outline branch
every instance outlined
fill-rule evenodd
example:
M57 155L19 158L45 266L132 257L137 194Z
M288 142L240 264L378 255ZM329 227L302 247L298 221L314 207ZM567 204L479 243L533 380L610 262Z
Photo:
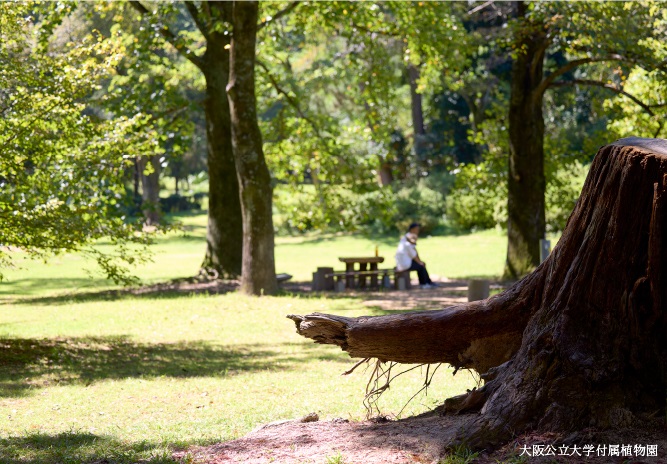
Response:
M576 79L571 81L560 81L552 82L550 86L557 87L583 85L595 86L605 88L628 98L639 106L651 116L655 116L655 114L651 109L652 107L665 106L667 105L654 105L652 106L645 103L635 96L611 84L593 80L580 79Z
M20 127L17 133L11 135L9 139L5 140L2 146L0 146L0 152L5 152L10 143L17 139L19 137L25 134L28 130L32 128L33 124L39 120L43 120L45 116L53 110L61 103L57 101L50 106L36 115L27 124Z
M598 62L618 61L636 64L636 61L618 54L613 54L605 56L579 59L571 61L555 71L545 78L537 89L537 95L543 94L547 89L554 82L556 78L572 70L581 65Z
M196 25L204 37L208 40L209 36L208 31L208 24L202 20L200 12L196 6L193 1L184 1L185 5L190 15L194 21Z
M400 31L395 30L391 29L387 30L374 30L358 24L355 22L353 22L352 25L355 29L359 29L360 31L365 32L369 34L376 34L392 38L398 38L404 36Z
M160 34L162 35L164 39L168 42L183 56L200 69L203 67L203 61L187 47L183 44L179 42L177 36L172 33L166 25L158 24ZM140 1L136 0L131 0L130 3L134 9L138 11L143 17L148 17L152 14L147 8L142 5Z
M299 116L310 124L318 138L322 138L317 124L302 111L298 103L287 91L283 89L277 81L272 75L265 64L261 60L256 60L256 64L260 66L264 71L276 91L284 96L289 104L295 109Z
M278 12L267 21L264 21L257 26L257 30L260 30L270 23L274 22L289 13L293 10L299 5L300 1L295 1L291 3L286 7Z
M488 1L472 9L467 12L468 15L471 15L481 10L494 3L494 0L488 0Z

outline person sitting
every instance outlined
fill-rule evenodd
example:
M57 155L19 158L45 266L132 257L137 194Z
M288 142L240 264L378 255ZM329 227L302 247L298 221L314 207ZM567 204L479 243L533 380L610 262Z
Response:
M420 258L416 249L416 244L420 228L420 223L412 223L409 227L408 232L400 239L396 254L396 267L397 271L417 271L419 282L421 288L434 288L438 286L431 280L427 271L425 263Z

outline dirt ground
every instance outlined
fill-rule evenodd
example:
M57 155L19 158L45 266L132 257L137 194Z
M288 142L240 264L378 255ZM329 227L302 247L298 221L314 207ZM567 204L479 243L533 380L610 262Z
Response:
M330 298L358 298L362 300L364 306L385 310L439 309L449 306L461 304L467 301L467 282L462 280L451 280L444 278L437 280L439 287L432 289L421 289L415 279L412 283L412 289L408 291L386 290L377 291L361 290L347 290L343 292L318 292ZM281 285L285 291L297 293L310 293L310 283L300 282L287 282ZM500 287L496 285L492 287Z
M455 431L472 416L442 416L432 415L395 421L348 422L341 419L319 422L284 421L263 426L240 439L205 447L198 447L176 453L174 457L181 462L192 462L206 464L240 463L255 464L275 463L294 464L373 464L436 463L440 462L455 463L473 462L482 464L511 463L571 463L575 464L634 463L667 464L667 430L659 425L609 432L584 431L576 436L564 437L555 434L525 435L517 438L492 454L480 453L465 460L465 451L454 454L460 459L445 461L444 445L451 442ZM619 445L619 455L622 445L656 445L658 457L636 456L633 448L632 456L608 456L609 445ZM533 457L534 449L543 450L546 456Z
M232 463L262 464L271 462L280 463L325 463L329 461L344 463L393 463L431 462L439 453L443 435L452 429L451 419L445 421L432 418L427 420L376 423L370 422L348 422L341 420L303 423L297 420L283 423L266 425L240 439L207 447L196 448L189 450L195 461L208 464Z

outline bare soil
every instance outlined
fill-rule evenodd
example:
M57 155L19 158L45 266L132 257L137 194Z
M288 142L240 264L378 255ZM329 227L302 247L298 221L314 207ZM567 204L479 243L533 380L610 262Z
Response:
M268 463L324 463L328 461L348 463L430 463L437 459L444 438L454 430L457 417L432 417L428 418L378 422L348 422L341 420L303 423L298 420L264 426L240 439L207 447L201 447L188 450L195 462L208 464L231 463L263 464ZM174 457L183 458L187 453L182 451Z
M194 462L204 464L238 463L257 464L273 463L296 464L326 464L330 463L371 464L437 463L448 454L444 447L453 440L456 430L471 417L466 415L450 416L427 415L396 421L378 421L350 422L340 419L318 422L284 421L260 427L243 438L210 446L193 448L175 453L174 457L181 462ZM667 464L667 432L664 425L653 424L644 424L632 429L602 432L589 430L567 437L556 434L528 434L519 437L493 453L479 453L464 459L466 451L458 451L459 460L448 461L455 463L475 462L484 464L509 463L571 463L575 464L634 463ZM657 445L658 457L634 456L598 456L597 448L611 445ZM555 455L529 456L526 450L543 449L550 444ZM583 452L585 445L591 445L596 452ZM578 450L573 452L575 443Z

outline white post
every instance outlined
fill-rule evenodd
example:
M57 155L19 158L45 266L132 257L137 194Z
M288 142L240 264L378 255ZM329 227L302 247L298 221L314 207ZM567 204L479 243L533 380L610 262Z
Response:
M550 241L546 239L540 239L540 262L544 262L549 255L551 250L550 243Z
M489 280L481 279L473 279L469 281L468 290L468 301L475 301L487 299L489 296L490 288L490 284Z

